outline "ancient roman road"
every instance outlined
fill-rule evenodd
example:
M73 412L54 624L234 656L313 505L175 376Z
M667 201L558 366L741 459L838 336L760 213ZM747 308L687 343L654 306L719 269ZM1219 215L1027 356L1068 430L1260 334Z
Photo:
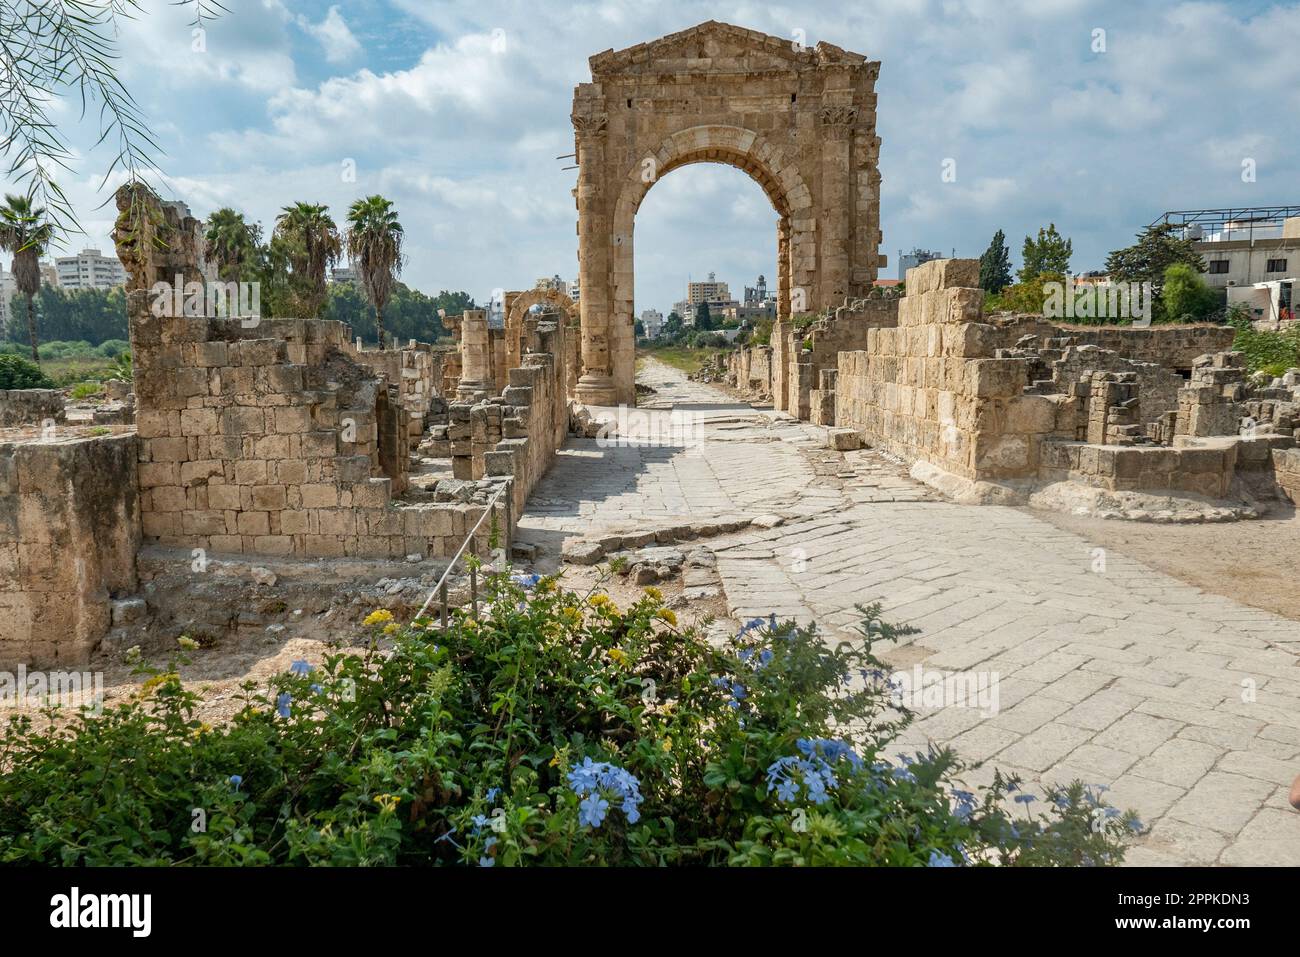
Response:
M914 750L929 741L951 744L968 760L987 762L966 778L987 782L995 767L1017 773L1034 786L1077 779L1108 786L1110 803L1137 810L1149 830L1129 856L1129 864L1300 864L1300 815L1286 803L1290 783L1300 770L1300 624L1202 591L1065 532L1020 509L955 505L941 500L875 452L830 452L822 429L748 405L650 359L638 379L656 390L648 405L679 413L673 429L663 429L664 419L627 423L633 442L604 448L594 440L571 440L535 492L521 523L522 537L556 546L566 538L738 516L776 515L783 524L710 538L730 613L738 620L771 612L847 632L857 620L856 604L881 600L890 619L922 629L885 655L899 669L998 675L997 710L955 706L921 710L899 750ZM648 428L668 441L636 442L636 429Z

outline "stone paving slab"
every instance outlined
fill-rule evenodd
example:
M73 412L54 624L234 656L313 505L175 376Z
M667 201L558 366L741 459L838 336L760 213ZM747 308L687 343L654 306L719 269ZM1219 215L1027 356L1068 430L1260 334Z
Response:
M775 528L743 532L711 540L729 613L736 618L777 615L817 622L834 637L852 634L857 605L881 601L886 617L922 628L884 656L898 667L997 674L997 712L959 706L924 712L899 742L899 751L949 742L970 761L987 761L968 780L987 783L994 767L1021 773L1032 790L1077 778L1109 786L1111 803L1136 810L1150 830L1130 855L1130 864L1300 864L1300 815L1285 802L1289 784L1300 769L1300 624L1199 590L1039 520L1026 510L939 502L897 464L869 450L837 453L826 450L824 430L770 411L757 411L653 361L643 373L662 407L707 409L697 445L598 449L594 441L572 441L538 488L521 522L521 536L576 537L600 527L637 526L720 515L773 513L787 520Z

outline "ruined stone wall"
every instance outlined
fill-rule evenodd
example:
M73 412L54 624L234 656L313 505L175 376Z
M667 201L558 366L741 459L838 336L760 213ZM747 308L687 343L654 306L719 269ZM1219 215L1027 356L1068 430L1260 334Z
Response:
M428 424L428 419L434 399L442 395L443 384L441 363L429 345L412 341L408 347L397 350L355 350L349 354L361 364L383 375L388 382L398 386L400 404L407 414L406 431L411 449L417 446Z
M908 271L906 297L898 301L898 327L869 329L866 350L840 352L835 392L835 419L838 425L859 430L869 444L913 462L922 461L965 480L1012 480L1032 477L1037 472L1039 449L1043 437L1073 437L1076 408L1066 396L1026 395L1027 359L993 358L998 338L996 330L980 322L983 293L978 287L978 260L937 260Z
M1290 449L1276 449L1272 451L1272 462L1277 484L1283 496L1293 504L1300 505L1300 449L1292 448Z
M65 421L65 400L62 391L50 389L25 389L23 390L0 390L0 428L24 425L38 425L49 420L58 423Z
M117 435L0 442L0 669L12 670L21 662L34 669L85 663L110 625L112 599L132 593L136 586L135 558L141 536L136 477L137 438L129 433Z
M1090 371L1132 372L1138 384L1138 420L1142 423L1154 422L1165 412L1176 410L1179 405L1179 394L1186 380L1166 366L1152 362L1136 362L1125 358L1116 352L1090 344L1068 346L1061 360L1052 363L1053 380L1059 388L1053 391L1067 392L1069 383L1077 382L1084 373Z
M818 405L817 419L826 419L828 402L830 420L818 424L833 425L833 400L824 395L812 396L820 390L822 371L837 369L839 352L861 350L867 348L867 334L871 329L896 327L898 323L898 300L872 300L862 299L838 308L830 315L818 320L804 329L788 331L785 351L789 365L785 378L789 412L802 420L811 420L814 415L814 405Z
M998 315L985 320L995 329L994 338L995 348L1013 348L1025 335L1034 335L1042 339L1069 337L1077 345L1091 345L1114 352L1122 357L1135 361L1153 363L1166 369L1184 372L1192 368L1195 358L1203 354L1230 350L1235 334L1232 327L1206 324L1163 324L1146 327L1074 325L1050 321L1038 316L1026 315Z
M1237 447L1231 443L1209 448L1169 448L1151 445L1101 446L1094 444L1071 444L1045 443L1043 450L1043 479L1053 481L1068 480L1113 492L1122 491L1181 492L1221 499L1229 494L1237 462Z

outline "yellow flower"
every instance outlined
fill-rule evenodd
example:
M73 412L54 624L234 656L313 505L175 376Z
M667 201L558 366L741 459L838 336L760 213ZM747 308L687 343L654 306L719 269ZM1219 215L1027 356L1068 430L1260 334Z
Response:
M650 586L644 589L644 594L657 602L661 602L663 598L662 592L656 587Z
M626 666L628 659L627 654L620 648L608 649L606 653L609 658L617 664Z
M379 624L392 622L394 618L392 612L386 609L378 609L370 613L363 621L363 625L368 627Z
M559 767L561 764L561 754L557 751L553 756L549 763L549 766L554 767Z
M199 647L199 643L195 640L187 636L182 635L176 640L180 648L187 650L194 650Z
M673 610L665 608L657 612L656 617L672 626L677 626L677 618Z
M671 737L667 737L664 741L661 749L665 752L670 752L672 748L672 741Z
M401 800L400 796L389 794L383 794L374 796L373 800L383 811L391 813L396 809Z
M589 604L595 608L603 608L607 606L613 606L613 602L606 593L595 593L589 600Z
M201 722L192 732L192 736L196 738L201 737L204 733L209 733L213 730L211 725L206 722Z
M383 633L387 635L391 635L399 631L399 626L395 623L388 623L383 629Z

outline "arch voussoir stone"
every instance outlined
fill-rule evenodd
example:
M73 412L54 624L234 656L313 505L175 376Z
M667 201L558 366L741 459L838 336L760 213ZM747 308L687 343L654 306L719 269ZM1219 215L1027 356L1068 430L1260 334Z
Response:
M579 179L575 194L578 210L580 297L583 375L576 388L579 401L599 405L634 404L633 264L634 218L643 198L659 178L682 166L704 162L725 163L743 171L759 184L778 213L778 320L787 320L795 306L812 312L838 304L837 297L865 295L886 259L879 249L879 186L875 83L880 63L823 42L811 48L711 20L694 28L619 52L609 50L591 57L592 81L575 88L573 112ZM868 146L869 163L860 162L861 144Z

